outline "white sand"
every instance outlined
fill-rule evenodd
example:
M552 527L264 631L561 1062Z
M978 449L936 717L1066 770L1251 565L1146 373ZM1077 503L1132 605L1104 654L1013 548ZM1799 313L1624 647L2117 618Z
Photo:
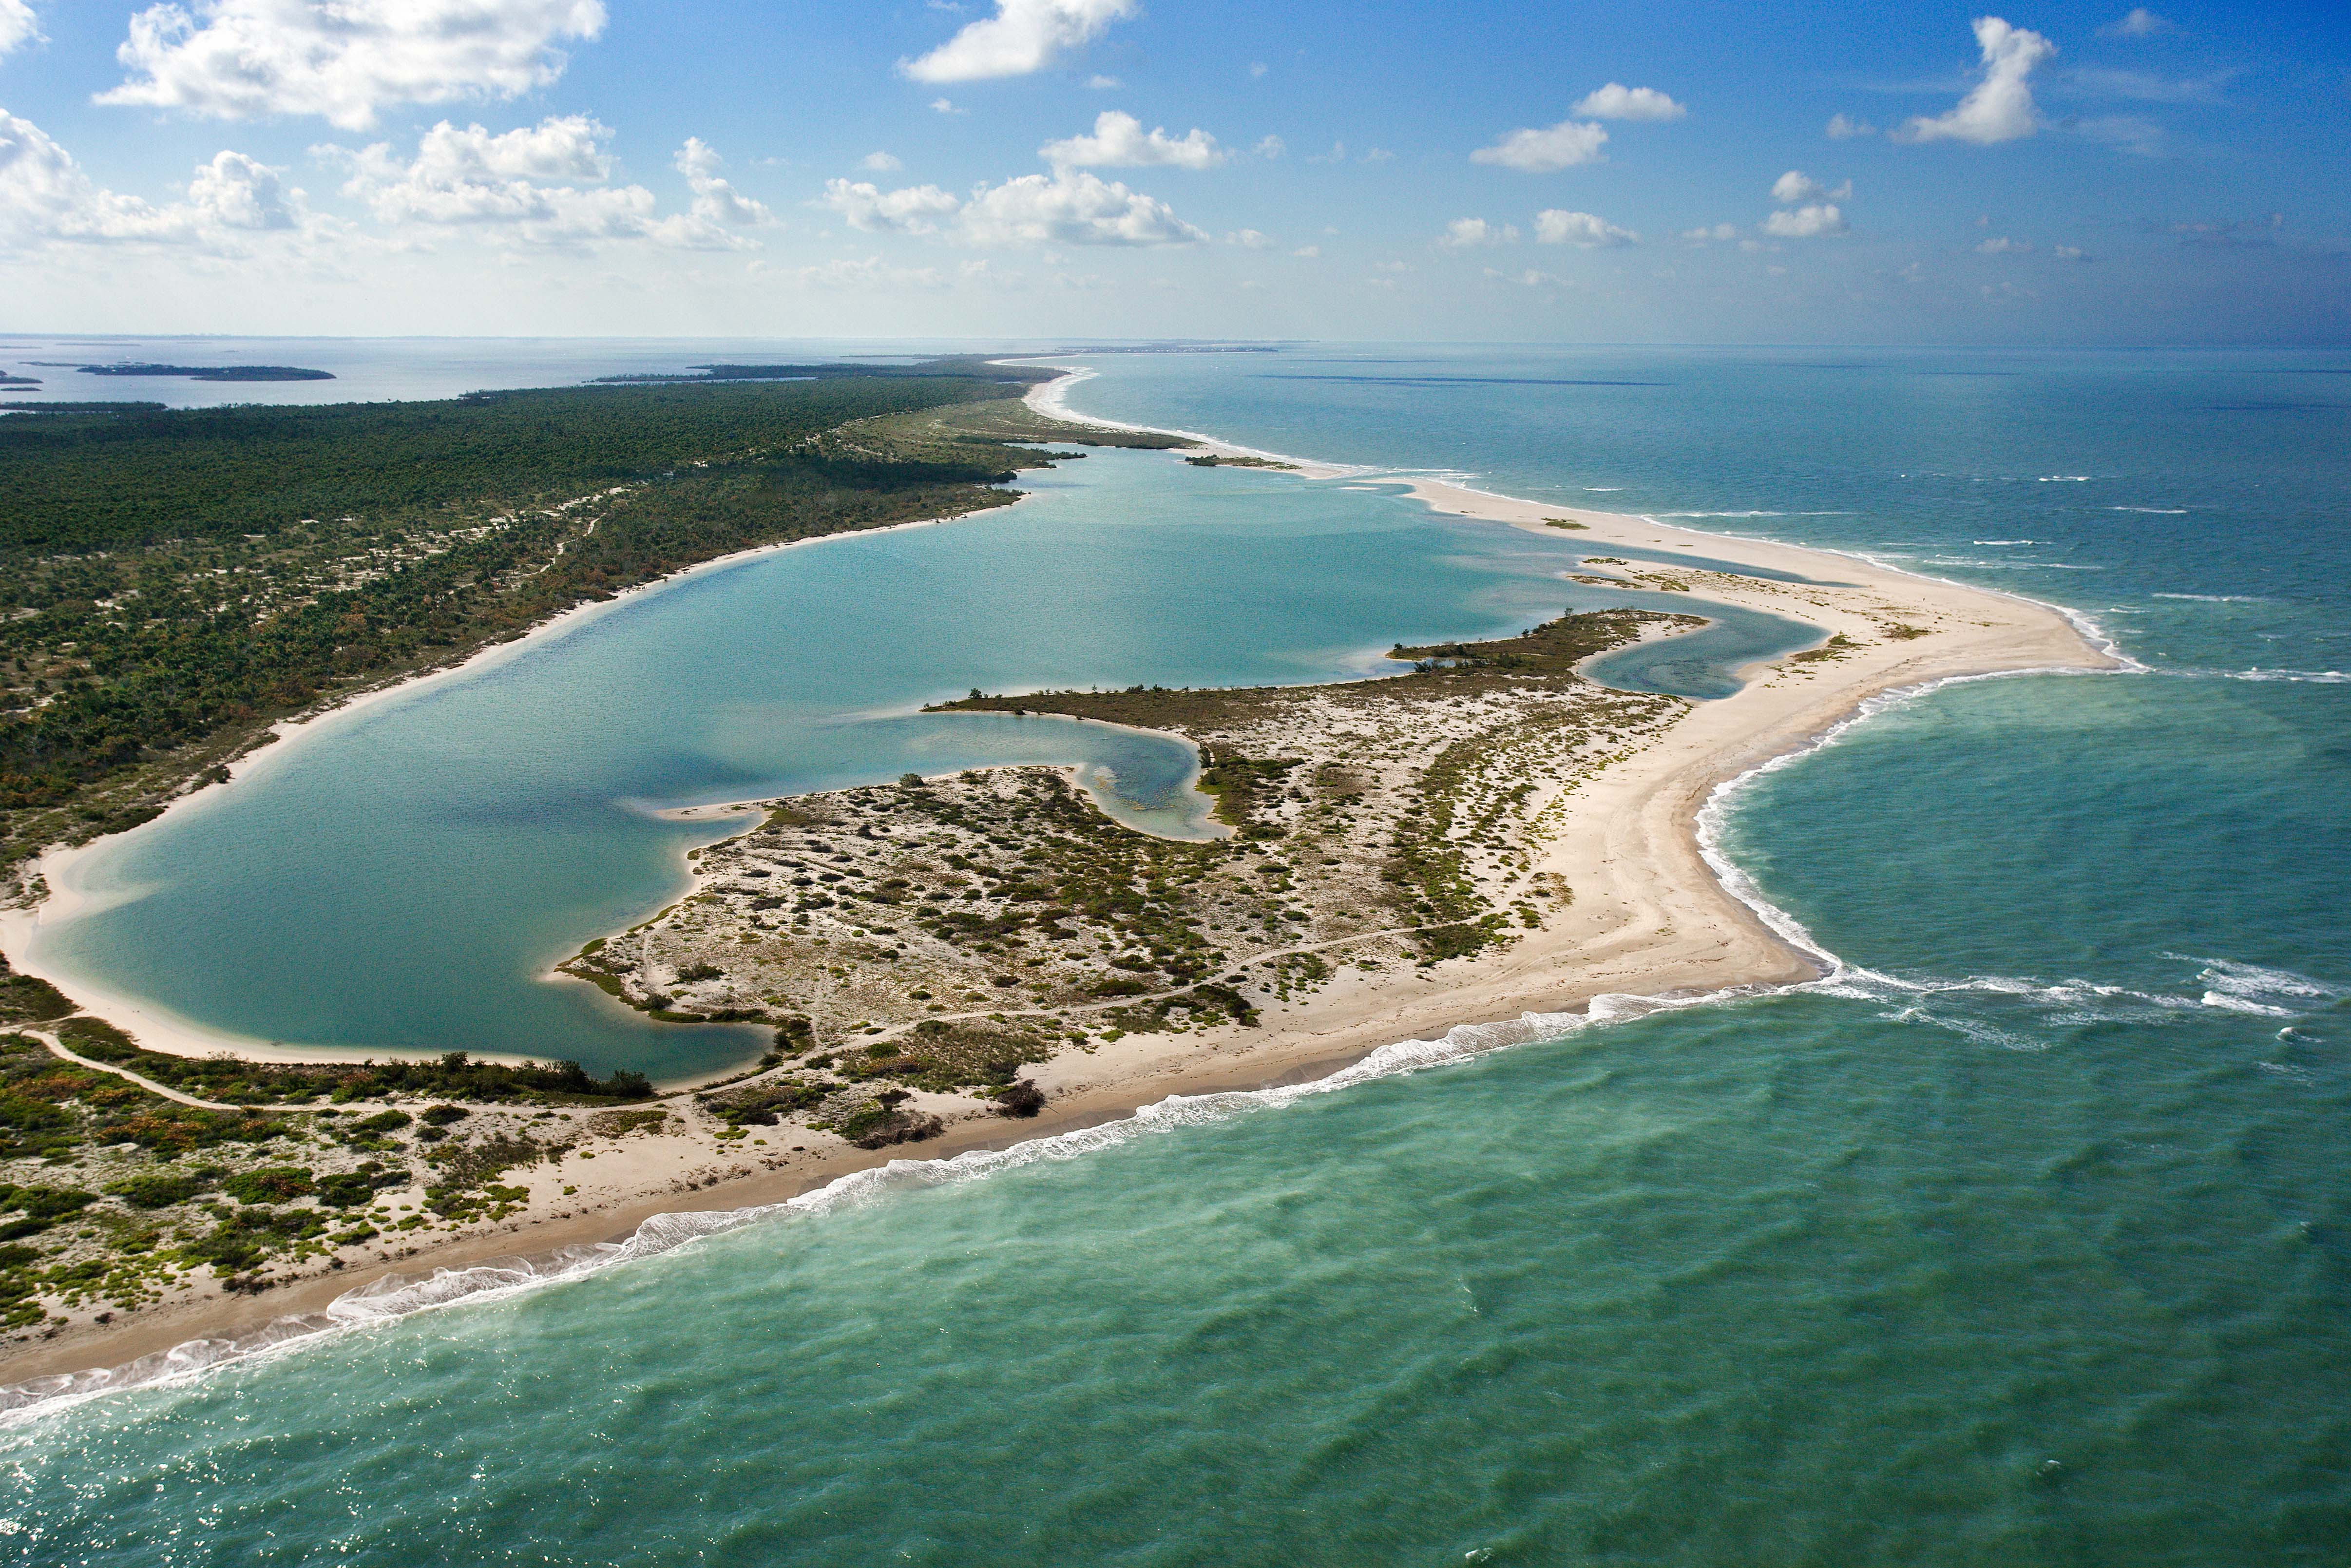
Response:
M1263 1028L1180 1037L1131 1035L1092 1054L1064 1055L1037 1074L1052 1102L1035 1122L967 1119L920 1147L869 1152L788 1127L768 1149L723 1145L686 1101L671 1101L689 1128L600 1155L591 1171L575 1157L558 1171L533 1172L529 1209L493 1230L426 1245L415 1256L303 1281L261 1298L193 1297L151 1310L103 1334L79 1334L9 1358L10 1378L133 1357L195 1335L248 1333L281 1314L314 1310L371 1278L615 1238L657 1212L770 1204L894 1157L939 1157L1111 1121L1173 1093L1259 1087L1321 1076L1395 1040L1438 1038L1458 1025L1577 1010L1599 995L1686 996L1803 981L1815 967L1722 885L1700 852L1697 815L1718 786L1813 742L1874 696L1957 677L2020 671L2089 671L2125 668L2056 608L1894 570L1847 555L1699 532L1641 517L1539 505L1423 479L1412 490L1435 511L1519 528L1599 556L1617 544L1677 550L1841 584L1819 588L1640 562L1592 569L1594 575L1687 580L1696 613L1709 601L1740 604L1811 622L1855 644L1839 658L1774 661L1733 696L1696 706L1666 736L1565 795L1567 820L1551 837L1541 869L1562 875L1576 893L1571 914L1494 956L1449 964L1422 989L1335 981L1327 990L1265 1016ZM1041 413L1077 420L1060 403L1061 382L1030 394ZM146 1042L173 1050L175 1036L153 1035L122 1014ZM1549 528L1546 517L1583 523L1580 532ZM21 948L21 925L5 936L12 958ZM684 1178L710 1182L680 1201ZM1918 628L1925 635L1888 637L1894 626Z

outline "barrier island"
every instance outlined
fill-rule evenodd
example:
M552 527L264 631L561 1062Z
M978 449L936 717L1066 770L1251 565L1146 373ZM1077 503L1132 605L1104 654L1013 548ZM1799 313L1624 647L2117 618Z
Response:
M1196 838L1155 837L1123 825L1067 769L1009 767L718 808L739 831L695 853L686 897L567 959L560 974L663 1018L766 1023L773 1049L729 1080L667 1088L556 1063L266 1063L159 1052L32 975L0 987L0 1364L17 1380L255 1333L397 1273L601 1243L677 1209L771 1204L907 1151L951 1155L1119 1117L1167 1096L1316 1078L1399 1041L1531 1037L1614 995L1645 1007L1803 980L1813 961L1718 880L1695 826L1722 785L1814 739L1873 695L1964 674L2113 666L2054 609L1850 558L1416 482L1428 507L1573 545L1565 576L1658 592L1660 610L1562 615L1499 639L1390 649L1391 675L1312 687L972 695L945 708L1163 730L1194 746L1207 825ZM0 424L0 580L20 607L0 628L0 784L24 922L45 893L33 853L131 824L206 782L275 722L509 638L562 611L732 551L1007 503L1015 474L1092 444L1253 455L1162 433L1097 429L1059 415L1047 372L943 361L922 374L821 374L590 388L360 410L100 411ZM1748 669L1734 694L1707 703L1606 688L1578 672L1596 654L1700 622L1719 603L1768 611L1820 627L1818 645Z

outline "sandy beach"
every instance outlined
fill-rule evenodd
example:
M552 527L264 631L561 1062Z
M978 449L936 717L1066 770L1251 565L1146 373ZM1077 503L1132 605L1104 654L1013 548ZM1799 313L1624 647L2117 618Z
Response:
M627 1237L654 1216L771 1206L895 1158L942 1159L1109 1123L1170 1096L1258 1089L1319 1079L1387 1046L1538 1015L1576 1014L1602 996L1687 998L1802 982L1817 973L1815 958L1790 944L1723 885L1701 850L1698 814L1715 792L1775 758L1808 747L1873 698L1958 677L2024 671L2096 671L2122 667L2061 612L2032 601L1881 567L1856 557L1686 529L1643 517L1540 505L1421 479L1411 489L1434 512L1523 529L1604 558L1614 546L1673 551L1814 580L1794 582L1635 560L1592 564L1590 572L1648 587L1684 585L1698 613L1710 601L1742 605L1813 623L1844 643L1757 668L1736 695L1694 706L1659 738L1578 785L1552 781L1562 815L1545 841L1541 867L1575 888L1572 911L1502 950L1378 986L1345 983L1264 1013L1260 1027L1181 1038L1141 1033L1057 1058L1033 1073L1050 1103L1034 1121L967 1114L920 1146L872 1152L790 1127L774 1146L748 1146L681 1095L671 1098L672 1131L583 1146L552 1168L528 1172L528 1206L491 1228L349 1260L254 1298L193 1291L103 1329L78 1324L0 1360L0 1378L15 1384L97 1364L119 1366L194 1340L214 1342L196 1360L391 1276L471 1269L501 1258L542 1258ZM180 1049L180 1039L121 1018L156 1049ZM1040 410L1067 418L1054 382L1036 395Z
M34 946L43 926L61 925L104 907L111 899L89 888L84 879L93 853L125 834L49 849L37 860L30 881L41 893L36 903L0 907L0 952L14 970L52 983L88 1013L131 1034L147 1049L193 1057L229 1053L252 1061L308 1061L399 1057L400 1052L271 1042L215 1029L141 998L120 994L42 960ZM910 520L850 534L796 539L735 551L551 615L517 637L486 645L449 664L385 681L274 726L231 762L226 784L183 793L141 831L174 814L202 808L284 755L287 742L319 736L388 700L455 680L475 677L653 593L780 551L816 547L839 538L858 538L950 525L971 514ZM480 1060L520 1061L522 1057L479 1051Z

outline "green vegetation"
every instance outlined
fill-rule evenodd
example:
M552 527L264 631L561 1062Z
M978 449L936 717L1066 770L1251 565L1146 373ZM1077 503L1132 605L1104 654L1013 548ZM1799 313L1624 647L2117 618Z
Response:
M978 1019L929 1019L917 1023L902 1040L877 1041L862 1052L841 1061L835 1070L848 1082L883 1078L935 1092L985 1086L993 1088L1012 1082L1019 1066L1049 1061L1061 1028L1040 1019L1014 1023Z
M149 363L77 366L81 373L102 376L152 378L179 378L211 382L275 382L337 380L331 372L300 367L260 365L202 367Z
M1833 635L1819 647L1790 655L1789 662L1792 664L1810 664L1838 661L1857 650L1859 646L1842 633Z
M1241 831L1245 838L1279 838L1281 831L1258 821L1261 803L1270 796L1280 793L1286 776L1301 764L1299 758L1249 758L1228 746L1204 744L1201 747L1203 768L1196 786L1200 792L1215 799L1214 816Z
M1499 813L1524 800L1532 784L1497 790L1490 774L1498 759L1520 748L1556 749L1581 734L1585 716L1563 706L1538 708L1437 751L1419 776L1412 800L1395 820L1382 877L1400 920L1416 928L1416 947L1424 965L1472 956L1505 936L1510 920L1479 891L1470 867L1470 849L1499 842ZM1244 725L1267 723L1301 700L1301 689L1273 687L1194 691L1137 686L1119 692L1029 694L1017 698L975 695L938 706L941 710L1050 713L1190 734L1204 752L1203 791L1215 797L1217 817L1238 829L1243 841L1280 839L1285 830L1262 819L1269 804L1301 793L1291 780L1298 759L1249 758L1211 737ZM1309 689L1322 702L1342 706L1399 699L1452 703L1571 681L1580 662L1637 638L1647 625L1695 626L1702 618L1627 610L1564 614L1505 639L1392 648L1387 658L1411 666L1411 674ZM1151 1027L1178 1003L1163 1003L1150 1013L1112 1018L1123 1029ZM1472 800L1481 803L1474 822L1460 817ZM1345 791L1316 779L1335 800Z
M989 507L1011 498L995 486L1046 459L1006 438L1087 439L1083 430L1031 415L1018 395L1045 373L942 361L881 371L839 370L810 381L598 387L479 394L441 402L172 410L134 404L55 406L37 418L0 419L0 836L5 855L136 825L284 717L374 681L455 660L556 613L736 549Z
M643 1074L622 1069L600 1080L574 1062L506 1064L474 1061L464 1051L420 1061L298 1063L250 1061L231 1057L190 1058L147 1051L105 1021L82 1016L57 1026L60 1039L78 1054L131 1071L192 1096L239 1105L343 1103L357 1100L433 1098L555 1104L594 1104L649 1099L653 1089ZM397 1129L410 1120L404 1113L387 1112L372 1119L378 1131Z
M1567 530L1588 531L1588 525L1565 518L1545 517L1542 522L1548 527Z
M1636 639L1646 624L1698 625L1702 618L1660 615L1626 609L1566 614L1520 633L1518 637L1472 643L1457 643L1414 647L1395 646L1386 656L1392 660L1412 663L1421 675L1442 672L1454 677L1447 685L1458 689L1466 684L1458 677L1472 674L1513 676L1564 674L1583 660Z
M1211 454L1189 457L1183 460L1189 465L1203 467L1226 466L1295 472L1300 468L1298 465L1263 457L1231 455Z
M911 1096L904 1091L889 1089L846 1113L831 1130L858 1147L872 1150L939 1135L943 1129L940 1118L904 1109L904 1103Z

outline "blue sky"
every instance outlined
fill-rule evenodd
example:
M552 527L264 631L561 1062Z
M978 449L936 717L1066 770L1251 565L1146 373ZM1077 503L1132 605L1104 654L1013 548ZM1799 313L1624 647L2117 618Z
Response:
M914 0L895 6L572 0L193 0L141 8L99 0L0 1L0 329L31 331L1022 336L1864 342L2343 342L2351 339L2351 7L1886 5L1787 13L1734 5L1248 5L1199 0Z

